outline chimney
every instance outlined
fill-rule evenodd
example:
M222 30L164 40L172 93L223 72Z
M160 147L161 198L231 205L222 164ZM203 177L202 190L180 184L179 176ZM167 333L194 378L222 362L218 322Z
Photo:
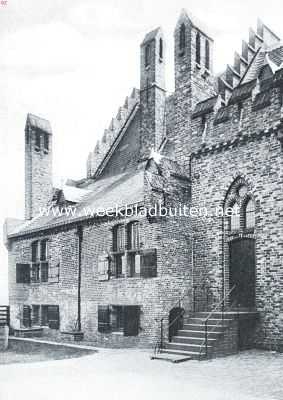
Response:
M28 113L25 128L25 219L29 220L38 215L40 207L46 206L52 195L52 133L49 121Z

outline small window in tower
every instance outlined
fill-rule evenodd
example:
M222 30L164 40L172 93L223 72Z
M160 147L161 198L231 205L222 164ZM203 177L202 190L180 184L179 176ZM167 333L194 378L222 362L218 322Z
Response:
M39 131L35 132L35 149L36 151L40 151L41 137L41 135Z
M163 58L163 42L162 38L160 38L159 43L159 58L161 62Z
M200 65L201 57L200 51L201 41L199 31L196 36L196 62L199 66Z
M205 45L205 67L208 71L210 68L210 45L208 40L206 40Z
M49 137L48 133L44 133L44 149L47 153L49 150Z
M150 52L151 54L150 44L147 44L145 50L145 67L148 67L150 63Z
M182 24L180 28L179 37L179 50L183 51L185 50L186 42L186 29L184 24Z

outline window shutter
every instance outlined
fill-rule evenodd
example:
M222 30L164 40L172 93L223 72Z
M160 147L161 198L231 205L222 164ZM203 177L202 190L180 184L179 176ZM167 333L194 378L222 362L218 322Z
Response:
M128 256L124 255L122 257L122 275L127 276L127 257Z
M127 336L137 336L139 332L140 320L140 306L125 306L124 309L124 335Z
M138 254L136 254L135 257L135 272L136 274L140 274L141 270L141 256Z
M23 305L23 326L27 328L30 328L31 326L31 307L28 305Z
M16 264L16 283L30 283L30 265L28 264Z
M141 257L141 275L144 277L156 277L157 275L157 256L156 249L151 249L153 250L144 250Z
M48 282L48 263L46 262L42 263L41 264L41 282Z
M32 262L36 262L38 259L39 246L38 241L36 241L32 243Z
M99 305L98 308L98 331L102 333L108 333L110 330L110 307L108 306L103 306Z
M49 305L48 308L48 325L50 329L59 329L60 322L59 315L59 306L57 305Z
M98 280L103 281L108 280L109 278L109 267L108 258L107 254L102 254L102 255L98 257Z

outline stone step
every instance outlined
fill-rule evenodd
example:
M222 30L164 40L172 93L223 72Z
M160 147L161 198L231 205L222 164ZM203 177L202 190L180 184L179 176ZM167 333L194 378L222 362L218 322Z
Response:
M178 337L178 336L185 337L199 337L203 338L205 337L205 333L204 330L179 330L175 336ZM223 329L219 328L221 329L217 329L212 332L210 331L208 331L208 337L214 338L218 338L223 332Z
M187 357L189 357L193 360L205 359L206 357L204 353L203 352L200 356L200 353L195 351L188 351L169 349L162 349L161 354L164 354L180 355Z
M201 344L183 343L175 343L169 342L171 343L166 343L165 345L166 351L167 349L174 350L178 350L190 352L190 351L199 353L202 347L201 348ZM212 348L212 346L208 344L208 348Z
M209 312L195 312L191 317L201 318L203 319L207 318L210 314ZM228 312L224 312L223 316L224 318L225 319L234 319L232 318L237 317L238 314L239 313L230 311ZM222 312L213 312L211 315L212 318L222 319ZM189 315L185 317L187 318L185 319L190 319L190 315Z
M205 336L201 337L189 337L177 336L173 336L173 337L170 343L182 343L190 345L191 344L203 345L205 338ZM212 345L214 344L217 339L208 337L208 343Z
M223 325L226 325L230 323L234 319L228 318L222 320L221 318L209 318L208 323L208 324L213 325L217 325L222 323L223 321ZM205 322L205 318L200 318L192 317L185 321L185 324L204 324Z
M179 363L191 360L192 358L192 356L185 355L177 353L166 353L160 352L155 355L151 356L151 360L160 360L175 363Z
M195 324L192 323L188 324L184 324L182 331L183 330L188 330L201 331L205 331L205 325L203 324ZM223 327L224 329L227 325L222 326L222 324L217 325L213 324L207 324L208 330L221 331L223 331Z

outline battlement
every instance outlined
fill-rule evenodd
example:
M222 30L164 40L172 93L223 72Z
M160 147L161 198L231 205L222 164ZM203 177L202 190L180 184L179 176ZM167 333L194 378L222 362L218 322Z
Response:
M105 129L101 140L98 140L93 151L89 153L87 161L87 177L89 178L94 176L99 166L103 160L116 139L119 135L126 122L139 102L139 89L134 88L130 96L127 96L123 105L124 106L119 107L116 117L112 118L109 127Z

